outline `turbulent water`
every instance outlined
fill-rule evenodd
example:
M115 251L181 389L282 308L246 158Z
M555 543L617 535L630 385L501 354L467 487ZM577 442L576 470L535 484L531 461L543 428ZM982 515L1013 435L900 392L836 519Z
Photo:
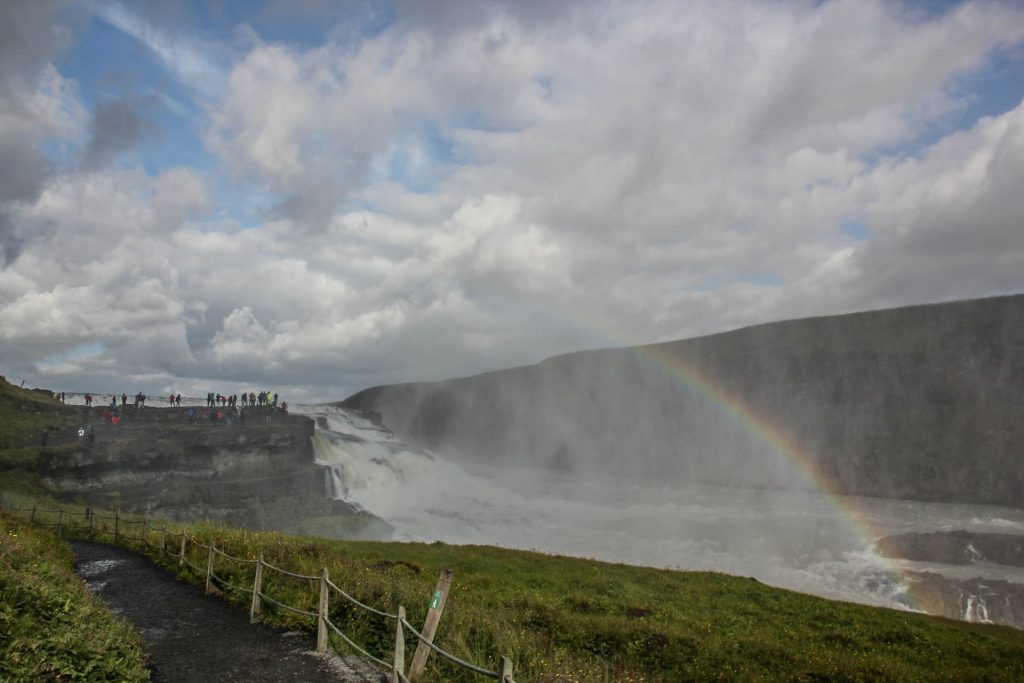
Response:
M328 495L357 505L393 525L395 540L498 545L647 566L716 571L751 577L773 585L827 597L915 610L901 574L906 571L933 571L953 579L984 577L1024 583L1024 569L997 565L957 567L886 559L873 552L873 542L881 536L909 532L953 530L1024 534L1024 509L826 496L822 493L716 488L667 482L662 485L496 468L467 469L430 452L408 447L382 428L335 407L309 406L301 410L319 420L314 442L317 461L327 469ZM967 595L962 618L984 621L984 606Z

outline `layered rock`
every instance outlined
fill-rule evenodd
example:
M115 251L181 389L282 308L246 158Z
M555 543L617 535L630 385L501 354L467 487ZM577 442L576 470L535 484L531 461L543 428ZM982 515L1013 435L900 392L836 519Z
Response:
M1007 581L980 577L964 580L951 579L934 572L912 572L907 575L910 586L910 595L918 606L929 614L978 623L991 623L1024 628L1024 585Z
M1024 629L1024 585L1009 581L978 576L967 579L952 579L934 571L913 571L906 574L911 596L917 604L930 613L969 621L1002 624ZM879 539L875 545L876 551L887 557L912 561L961 566L977 565L977 572L990 574L1001 565L1008 567L1024 567L1024 536L1015 534L980 533L963 530L899 534Z
M101 507L177 520L211 519L251 528L289 530L305 518L317 516L347 516L353 531L371 523L346 504L326 498L324 469L315 464L311 441L315 423L308 417L252 411L245 421L210 420L208 409L198 409L193 419L188 408L146 408L137 410L129 406L121 411L123 423L115 427L103 418L104 408L78 408L85 437L72 434L77 447L45 455L42 463L43 485L54 495Z
M910 533L884 537L876 542L876 548L880 554L893 558L958 565L966 565L982 563L993 563L1011 566L1024 567L1024 536L1015 534L978 533L961 530L921 533Z

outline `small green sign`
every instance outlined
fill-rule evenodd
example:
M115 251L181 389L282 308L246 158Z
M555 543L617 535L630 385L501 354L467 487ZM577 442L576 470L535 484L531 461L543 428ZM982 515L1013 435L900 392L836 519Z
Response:
M440 604L442 593L440 590L434 592L434 594L432 599L430 603L430 609L437 609Z

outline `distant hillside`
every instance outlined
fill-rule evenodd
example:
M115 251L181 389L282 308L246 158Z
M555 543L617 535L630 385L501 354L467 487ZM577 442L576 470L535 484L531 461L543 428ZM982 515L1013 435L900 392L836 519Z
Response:
M535 365L435 383L408 384L369 388L341 402L342 406L373 415L402 438L471 462L489 462L567 472L586 471L683 483L693 481L749 486L807 486L796 470L808 469L838 492L872 496L1024 506L1024 295L1010 296L773 323L710 336L636 348L589 351L552 358Z

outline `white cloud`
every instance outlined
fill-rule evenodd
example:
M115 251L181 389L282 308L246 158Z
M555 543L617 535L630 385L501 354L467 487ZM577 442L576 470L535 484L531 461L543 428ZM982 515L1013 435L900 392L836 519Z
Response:
M205 140L223 166L208 172L182 166L151 173L139 168L60 172L10 211L34 242L0 273L0 331L21 370L79 343L101 342L107 353L48 368L51 379L132 377L210 391L217 382L269 384L327 399L376 383L451 376L527 362L574 348L680 337L773 319L1021 290L1024 252L1019 229L1024 175L1024 107L988 118L928 145L977 95L963 89L962 75L984 69L992 51L1024 41L1024 15L1013 5L973 2L932 17L911 16L892 2L580 3L564 7L489 4L450 23L414 13L378 33L313 47L253 41L206 99ZM113 4L104 16L158 53L180 79L194 83L218 69L205 46L178 40ZM51 69L32 89L41 94L39 134L69 141L83 134L74 86ZM204 220L205 210L224 207L213 173L230 173L248 192L277 207L254 225ZM840 227L852 217L864 223L869 237L855 243ZM886 157L886 149L919 150Z

